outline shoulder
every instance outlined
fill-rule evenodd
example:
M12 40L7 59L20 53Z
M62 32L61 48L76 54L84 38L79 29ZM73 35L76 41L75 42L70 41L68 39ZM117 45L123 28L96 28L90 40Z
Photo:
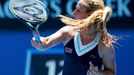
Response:
M70 28L71 30L71 27L65 26L61 28L55 33L57 35L58 34L65 37L69 31Z
M60 30L61 33L62 31L62 37L64 34L64 43L63 41L64 45L71 39L72 39L73 36L74 38L75 33L77 30L77 28L72 26L64 26L66 27L62 27Z
M71 26L65 26L61 28L60 27L59 32L66 33L73 29L73 27Z
M77 28L72 26L66 26L62 27L59 31L60 32L63 34L67 35L72 36L74 32L75 33L77 30Z
M66 26L62 27L62 28L58 30L58 34L59 33L66 38L71 37L74 32L74 27L72 26Z
M114 50L113 46L109 46L111 47L105 45L104 43L100 42L99 41L98 48L99 54L103 59L104 55L105 57L108 56L114 56L115 51Z

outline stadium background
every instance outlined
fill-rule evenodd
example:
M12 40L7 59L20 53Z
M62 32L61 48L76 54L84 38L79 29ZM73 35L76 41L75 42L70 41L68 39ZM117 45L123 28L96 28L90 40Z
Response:
M30 40L31 40L32 35L30 31L23 23L13 17L13 15L9 12L8 5L9 0L0 0L0 75L60 75L62 71L62 68L64 63L63 56L64 54L63 49L63 45L61 44L55 47L43 52L37 51L36 49L32 48ZM134 67L134 53L134 37L133 39L134 33L134 8L133 10L134 4L133 6L134 2L133 0L105 0L105 4L113 8L113 12L111 20L108 23L108 31L112 34L119 36L123 36L121 37L123 38L118 41L119 45L115 43L116 48L115 49L116 54L117 70L117 75L133 75ZM71 14L77 1L78 0L41 0L46 3L47 3L49 10L49 17L47 21L41 26L39 32L40 30L41 35L45 35L46 36L51 34L58 30L60 27L64 26L55 15L60 14L66 15L72 17Z

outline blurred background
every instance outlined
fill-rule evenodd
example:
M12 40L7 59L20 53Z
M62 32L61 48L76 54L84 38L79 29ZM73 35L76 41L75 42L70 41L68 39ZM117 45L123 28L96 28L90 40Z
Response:
M64 64L63 54L64 56L63 46L62 44L43 52L38 51L31 46L31 42L32 34L30 30L20 21L15 18L11 13L8 8L9 0L0 0L0 75L61 75L62 71L62 68ZM117 69L117 75L134 75L133 71L134 71L134 43L134 7L134 0L104 0L105 4L106 5L112 7L113 11L112 17L108 23L107 28L108 28L108 32L114 35L123 37L121 38L115 46ZM43 36L47 36L53 33L59 29L60 28L64 26L59 20L56 16L57 14L61 14L72 17L72 11L73 11L76 4L77 0L42 0L43 2L47 4L49 11L49 16L48 20L44 23L42 25L39 30L41 35Z

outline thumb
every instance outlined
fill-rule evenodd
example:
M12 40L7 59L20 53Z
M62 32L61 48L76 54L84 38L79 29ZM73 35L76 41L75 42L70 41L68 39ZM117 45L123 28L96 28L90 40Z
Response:
M90 70L95 72L98 71L98 67L96 66L91 62L89 62L90 66Z

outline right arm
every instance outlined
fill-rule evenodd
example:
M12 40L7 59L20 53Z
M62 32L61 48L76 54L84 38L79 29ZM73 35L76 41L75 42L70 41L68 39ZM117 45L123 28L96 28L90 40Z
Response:
M36 43L34 38L32 38L32 46L39 50L45 50L54 46L60 43L65 41L65 38L67 34L66 28L67 30L66 26L62 28L53 34L47 37L41 37L41 43Z

